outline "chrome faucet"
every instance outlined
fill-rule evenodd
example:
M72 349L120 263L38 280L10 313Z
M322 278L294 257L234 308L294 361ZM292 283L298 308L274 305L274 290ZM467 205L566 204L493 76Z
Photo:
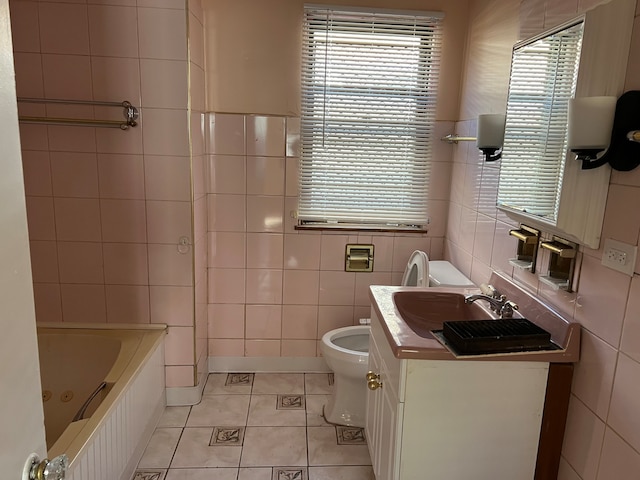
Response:
M493 295L477 294L465 296L465 303L470 304L478 300L486 300L490 305L491 310L499 314L501 318L512 318L514 310L518 310L518 305L507 299L505 295L500 294L494 290Z

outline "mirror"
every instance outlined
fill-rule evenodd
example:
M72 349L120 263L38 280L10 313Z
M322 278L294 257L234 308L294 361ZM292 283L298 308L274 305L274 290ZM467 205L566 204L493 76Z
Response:
M542 221L556 224L561 185L567 153L567 123L568 101L575 95L584 24L582 20L545 35L516 45L513 51L510 82L507 104L506 122L498 196L498 204L536 216Z
M635 0L616 0L600 6L573 20L514 46L506 114L506 122L498 191L498 208L515 220L592 248L598 249L611 169L607 166L598 170L580 170L580 163L567 148L567 121L568 99L575 97L609 95L620 96L623 92L635 7Z

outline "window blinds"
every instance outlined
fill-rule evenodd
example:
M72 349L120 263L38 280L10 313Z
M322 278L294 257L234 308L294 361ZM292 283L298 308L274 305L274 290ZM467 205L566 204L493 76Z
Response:
M302 70L302 97L300 181L298 218L303 223L365 224L421 227L427 223L427 189L433 137L441 44L441 15L378 11L372 12L343 10L318 6L305 6Z
M569 28L516 49L513 56L507 108L507 125L504 142L498 196L498 203L503 206L514 208L543 218L555 224L567 149L567 121L568 101L575 94L582 39L583 21Z

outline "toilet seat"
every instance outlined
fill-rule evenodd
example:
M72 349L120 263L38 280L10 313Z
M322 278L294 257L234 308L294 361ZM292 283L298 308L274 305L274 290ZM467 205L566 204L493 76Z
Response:
M344 327L332 330L324 334L321 340L321 350L328 364L332 364L333 360L341 360L348 363L359 364L368 364L368 354L370 326L366 326L354 326Z
M408 286L429 287L429 259L426 253L416 249L411 255L404 272L401 283L402 286Z

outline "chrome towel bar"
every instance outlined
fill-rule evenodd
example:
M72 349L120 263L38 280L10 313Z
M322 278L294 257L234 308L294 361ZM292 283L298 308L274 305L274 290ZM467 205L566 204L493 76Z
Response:
M110 120L80 119L48 117L24 116L19 116L19 121L23 123L50 124L54 124L95 127L118 128L122 130L137 126L137 120L139 116L138 109L128 101L118 102L97 101L83 100L71 100L17 97L17 101L23 103L61 104L74 105L89 105L111 107L123 107L124 121Z
M441 137L440 140L446 142L450 144L456 144L461 141L475 141L478 139L475 137L471 137L461 136L454 134L448 134L448 135Z

